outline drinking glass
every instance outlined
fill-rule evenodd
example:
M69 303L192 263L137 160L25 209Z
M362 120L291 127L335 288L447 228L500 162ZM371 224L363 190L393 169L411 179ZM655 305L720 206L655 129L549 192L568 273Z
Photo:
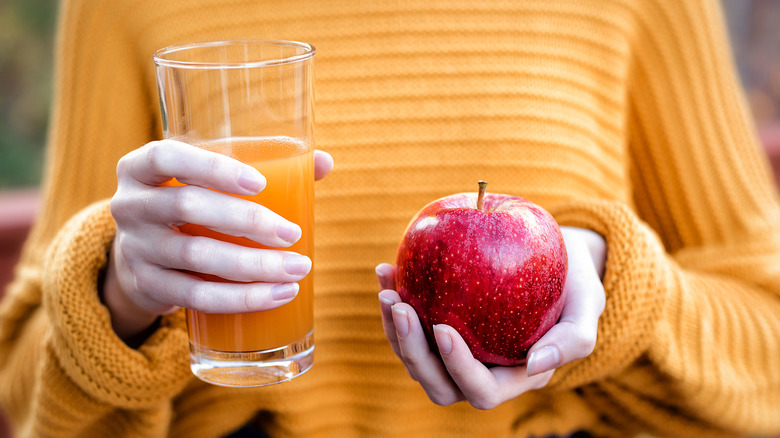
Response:
M298 42L274 40L232 40L181 45L161 49L154 54L164 136L235 158L258 169L267 179L267 186L259 195L242 197L262 205L302 227L302 238L290 248L270 248L297 252L313 259L314 103L314 46ZM262 386L290 380L310 369L313 363L313 274L309 273L299 284L299 293L293 301L272 310L242 314L210 314L186 309L192 372L203 381L226 386ZM225 235L195 224L180 226L182 232L259 248L269 248L245 238ZM229 281L212 275L193 273L209 281ZM175 179L166 184L182 185Z

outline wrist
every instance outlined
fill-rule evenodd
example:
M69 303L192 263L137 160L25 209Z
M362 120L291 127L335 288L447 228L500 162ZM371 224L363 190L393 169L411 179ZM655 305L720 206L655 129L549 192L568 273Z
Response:
M587 248L596 271L600 279L603 279L605 267L607 251L607 246L604 237L594 231L588 229L575 227L562 226L561 230L565 238L567 234L581 240Z
M111 324L114 331L126 344L134 348L142 344L158 325L160 315L146 310L140 307L131 299L127 295L120 284L116 268L115 251L111 251L108 258L108 263L99 285L101 289L101 300L108 309L111 317Z

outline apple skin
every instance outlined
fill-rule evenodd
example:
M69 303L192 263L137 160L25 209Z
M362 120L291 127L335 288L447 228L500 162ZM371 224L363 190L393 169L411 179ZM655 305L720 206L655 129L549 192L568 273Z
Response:
M529 348L558 321L565 299L564 287L568 262L566 249L559 226L552 216L541 207L523 198L502 194L488 194L484 196L481 210L477 208L478 193L460 193L441 198L425 206L411 221L405 232L397 253L396 287L401 299L412 306L417 313L432 351L438 353L433 334L433 324L449 324L462 336L476 359L487 364L510 366L525 364Z

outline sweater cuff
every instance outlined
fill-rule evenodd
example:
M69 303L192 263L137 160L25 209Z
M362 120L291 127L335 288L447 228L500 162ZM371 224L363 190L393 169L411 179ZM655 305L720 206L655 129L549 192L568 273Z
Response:
M101 302L98 295L98 280L100 272L106 265L107 258L115 233L115 223L110 213L108 201L102 201L83 210L68 222L59 233L49 251L43 274L43 301L52 324L50 341L58 360L66 374L89 395L102 402L131 409L151 407L178 394L192 378L189 367L187 335L182 311L163 317L160 326L137 351L130 348L113 332L109 311Z
M614 201L602 200L583 200L567 202L551 208L550 212L561 225L589 229L603 236L607 244L607 256L603 281L606 297L605 309L599 321L596 346L592 354L585 358L568 364L558 369L551 380L549 388L570 389L613 375L627 367L649 349L654 328L661 317L664 299L673 287L673 277L671 267L660 238L625 205Z

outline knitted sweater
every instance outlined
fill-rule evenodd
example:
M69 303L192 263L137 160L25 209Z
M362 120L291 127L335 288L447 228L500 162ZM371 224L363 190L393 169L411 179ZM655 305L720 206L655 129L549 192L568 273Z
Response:
M719 4L714 0L503 0L349 1L191 0L63 1L57 48L57 75L42 211L0 312L0 398L21 437L216 437L258 417L272 437L528 437L587 429L604 436L629 436L643 431L660 436L709 436L780 433L780 209L767 164L759 150L731 60ZM264 388L234 389L207 385L190 375L185 325L181 312L169 316L138 350L126 346L111 330L109 313L99 300L97 286L115 230L106 202L116 189L115 164L120 157L162 134L151 54L160 47L186 42L250 37L302 40L317 46L317 146L333 154L337 169L316 187L315 319L316 349L314 369L291 382ZM447 407L435 406L394 355L382 331L374 266L393 261L402 232L415 211L437 197L473 189L478 179L488 180L493 191L523 196L547 208L561 224L593 229L605 237L609 250L603 282L607 296L594 353L557 370L548 386L482 412L462 403Z

